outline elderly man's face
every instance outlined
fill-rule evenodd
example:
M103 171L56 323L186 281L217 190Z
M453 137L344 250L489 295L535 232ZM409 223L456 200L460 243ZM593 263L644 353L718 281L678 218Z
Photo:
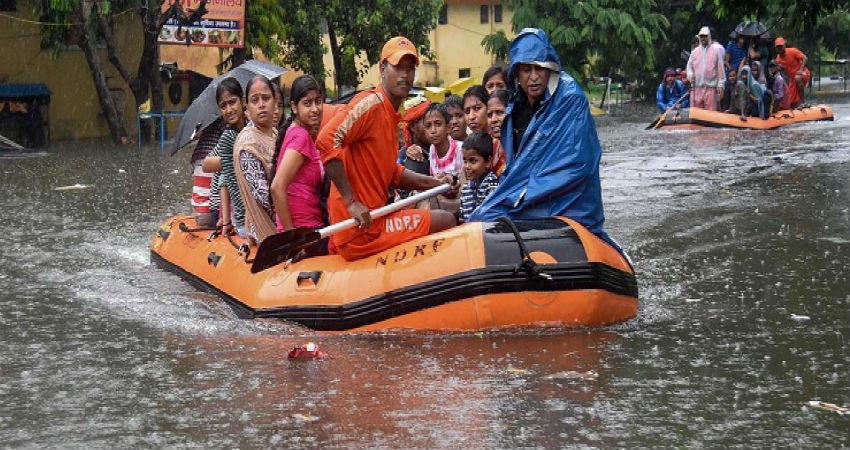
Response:
M520 63L517 67L517 78L521 88L526 94L531 102L537 101L543 97L549 80L550 70L534 64Z

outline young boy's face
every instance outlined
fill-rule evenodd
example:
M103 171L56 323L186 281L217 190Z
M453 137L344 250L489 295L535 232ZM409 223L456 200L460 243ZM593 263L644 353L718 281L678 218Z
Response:
M449 106L448 110L450 117L449 128L449 132L452 139L461 141L466 139L466 130L467 124L464 112L462 108L455 106Z
M467 179L479 182L485 177L490 170L490 158L485 159L474 149L464 149L463 152L464 170Z
M438 146L448 141L448 125L443 114L437 111L433 111L426 114L423 119L423 124L428 141L433 145Z

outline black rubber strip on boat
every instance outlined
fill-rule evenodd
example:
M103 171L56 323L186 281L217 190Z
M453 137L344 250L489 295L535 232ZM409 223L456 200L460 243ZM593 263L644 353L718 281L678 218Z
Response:
M514 266L492 266L432 280L412 286L397 289L345 305L321 306L300 306L280 307L255 310L212 286L152 251L151 258L160 266L176 273L197 287L222 297L240 318L273 318L295 323L315 330L326 331L342 331L356 328L422 310L480 295L528 291L543 292L574 290L599 289L626 296L638 297L638 288L634 274L618 270L601 263L586 262L544 265L544 271L553 278L549 280L529 280L524 273L515 273Z

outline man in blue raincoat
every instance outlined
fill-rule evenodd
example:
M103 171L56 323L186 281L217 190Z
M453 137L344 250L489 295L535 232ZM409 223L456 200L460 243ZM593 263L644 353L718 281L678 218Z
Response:
M545 218L555 216L564 216L575 220L597 235L619 248L603 230L604 217L599 172L601 149L587 99L579 85L571 76L561 70L560 60L545 33L541 29L526 28L519 33L510 47L510 65L508 73L508 87L511 98L502 129L502 144L506 154L506 168L500 179L500 184L470 216L470 221L492 221L504 215L512 219Z

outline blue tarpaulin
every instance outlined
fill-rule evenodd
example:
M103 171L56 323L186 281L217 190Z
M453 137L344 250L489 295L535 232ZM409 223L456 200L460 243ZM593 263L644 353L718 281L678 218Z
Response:
M44 83L33 83L31 84L0 84L0 98L5 99L12 99L32 97L47 97L49 98L52 93Z

